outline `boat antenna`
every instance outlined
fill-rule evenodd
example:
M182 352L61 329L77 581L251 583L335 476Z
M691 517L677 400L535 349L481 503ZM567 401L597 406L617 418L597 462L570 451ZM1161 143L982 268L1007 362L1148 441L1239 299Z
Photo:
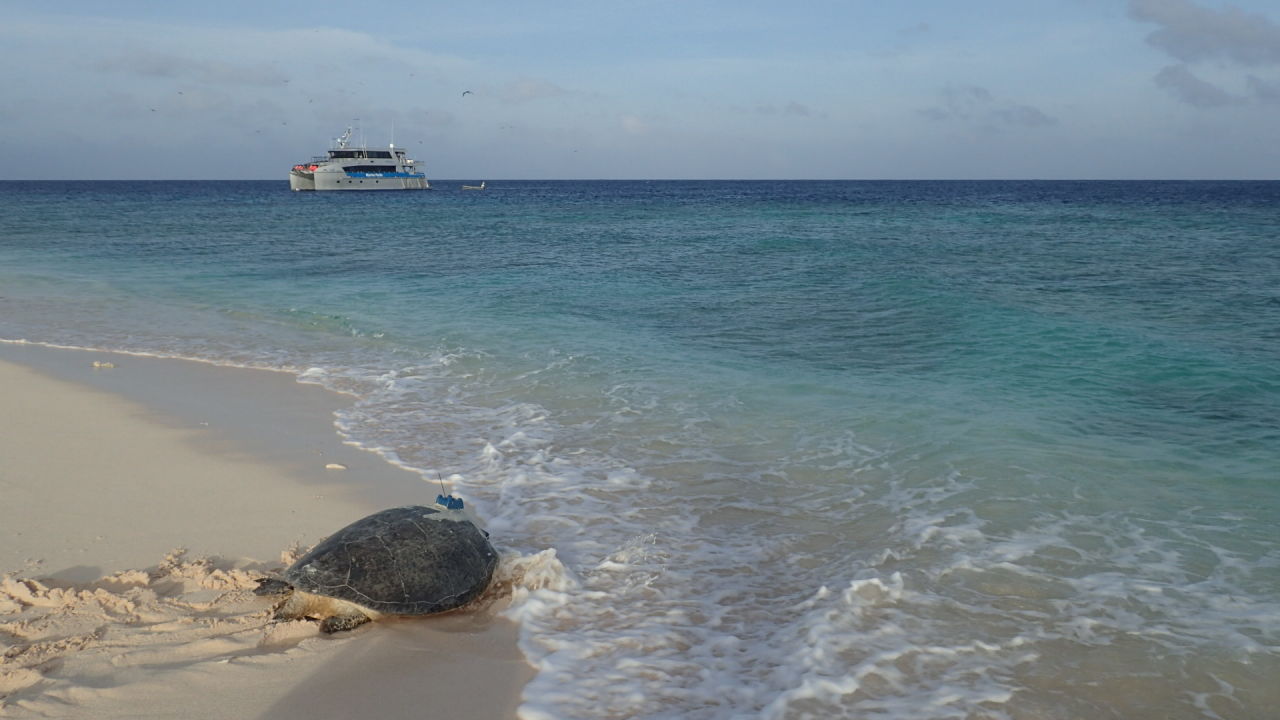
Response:
M446 490L442 477L437 470L437 474L439 485L440 483L442 495L445 494Z

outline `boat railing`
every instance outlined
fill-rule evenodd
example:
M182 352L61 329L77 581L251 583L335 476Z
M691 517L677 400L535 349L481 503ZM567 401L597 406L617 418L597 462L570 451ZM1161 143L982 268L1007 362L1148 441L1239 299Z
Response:
M407 156L401 153L393 153L386 155L376 155L364 154L347 157L341 157L335 158L326 153L325 155L313 155L311 159L312 163L324 161L325 162L332 160L360 160L369 159L392 160L396 159L397 157L409 160Z

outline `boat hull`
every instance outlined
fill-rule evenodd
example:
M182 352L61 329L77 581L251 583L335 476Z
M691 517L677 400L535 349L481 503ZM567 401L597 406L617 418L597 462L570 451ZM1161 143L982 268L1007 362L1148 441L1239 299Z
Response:
M296 170L292 170L289 175L290 187L292 191L306 191L315 190L314 173L308 172L303 172Z
M290 188L295 191L317 191L340 190L344 191L377 190L421 190L430 189L429 181L422 175L369 175L363 176L337 172L308 172L290 171Z

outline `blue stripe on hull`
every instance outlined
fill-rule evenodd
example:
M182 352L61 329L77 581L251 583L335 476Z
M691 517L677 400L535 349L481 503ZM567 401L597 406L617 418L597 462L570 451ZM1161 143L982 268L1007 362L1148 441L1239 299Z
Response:
M425 174L417 174L397 172L371 173L363 172L346 172L345 177L353 178L425 178Z

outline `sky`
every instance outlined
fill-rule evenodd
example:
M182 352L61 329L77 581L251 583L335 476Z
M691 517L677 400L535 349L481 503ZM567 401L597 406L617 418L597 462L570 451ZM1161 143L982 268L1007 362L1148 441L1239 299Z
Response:
M424 164L430 179L1280 179L1280 4L1273 0L603 0L296 1L0 0L0 115L1 179L285 179L289 168L325 151L348 126L369 145L399 145Z

